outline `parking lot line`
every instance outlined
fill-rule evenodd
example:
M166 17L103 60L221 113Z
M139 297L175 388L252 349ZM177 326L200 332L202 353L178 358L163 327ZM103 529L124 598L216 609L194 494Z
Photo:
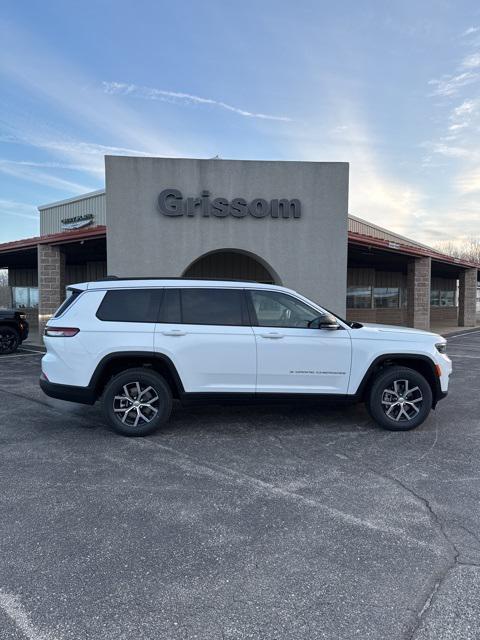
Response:
M33 351L29 353L21 353L9 355L0 356L0 362L4 359L12 358L27 357L31 357L34 355L44 355L45 352L33 352Z

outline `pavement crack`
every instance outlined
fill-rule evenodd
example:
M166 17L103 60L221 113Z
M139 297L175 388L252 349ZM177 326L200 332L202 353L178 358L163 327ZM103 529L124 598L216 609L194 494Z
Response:
M329 517L339 519L353 526L359 526L363 528L386 533L423 547L431 547L430 543L426 542L408 534L404 529L366 518L361 517L327 504L314 495L304 495L272 483L244 472L224 465L203 461L189 454L169 446L160 444L149 438L134 439L135 444L144 447L155 447L171 455L169 461L185 471L198 473L211 478L217 481L233 483L251 489L259 493L291 501L304 506L322 511Z
M344 456L353 464L360 464L368 471L394 484L415 498L415 500L423 506L429 515L430 520L441 534L449 551L448 555L443 556L446 561L446 564L433 584L421 608L416 615L416 620L412 630L408 633L407 640L413 640L425 616L435 600L436 595L441 587L449 572L458 566L467 566L480 567L477 563L463 562L459 560L460 552L455 543L448 533L444 523L433 507L430 501L399 479L385 472L381 472L367 464L361 460L356 460L348 456Z

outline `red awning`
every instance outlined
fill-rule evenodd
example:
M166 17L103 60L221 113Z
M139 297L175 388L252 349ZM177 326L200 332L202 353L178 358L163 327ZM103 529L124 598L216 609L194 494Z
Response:
M0 244L0 253L9 253L13 251L35 248L38 244L46 244L55 245L97 238L106 237L106 227L102 225L90 228L65 231L57 233L34 237L24 239Z

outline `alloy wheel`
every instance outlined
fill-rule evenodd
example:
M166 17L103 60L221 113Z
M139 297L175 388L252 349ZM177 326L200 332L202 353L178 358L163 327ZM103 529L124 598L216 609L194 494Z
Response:
M383 390L381 402L382 408L386 416L392 420L399 422L410 421L418 415L423 401L423 395L418 385L410 387L409 381L406 379L393 381L388 387Z
M124 385L120 394L114 396L113 403L113 410L118 419L124 424L131 427L138 427L149 423L155 418L158 413L159 407L159 397L154 388L150 385L142 383L138 381L134 381Z
M15 334L12 332L7 330L7 331L0 332L0 353L9 353L14 349L16 340Z

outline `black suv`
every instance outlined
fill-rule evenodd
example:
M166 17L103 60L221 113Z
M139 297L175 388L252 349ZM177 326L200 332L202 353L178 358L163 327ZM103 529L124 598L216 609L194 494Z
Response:
M29 326L25 314L18 311L8 309L4 310L0 309L0 354L6 354L13 353L28 336L29 330Z

